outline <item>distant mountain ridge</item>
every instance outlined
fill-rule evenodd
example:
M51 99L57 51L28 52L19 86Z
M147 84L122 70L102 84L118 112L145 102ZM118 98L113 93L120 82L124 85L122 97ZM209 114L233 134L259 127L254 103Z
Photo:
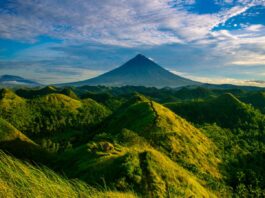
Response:
M27 86L32 87L37 86L41 86L41 84L37 82L27 79L23 78L19 76L7 75L4 75L0 76L0 85L7 86Z
M94 85L117 86L122 86L129 85L136 86L157 87L161 88L162 87L176 87L196 85L200 85L201 83L184 78L174 74L170 72L151 60L143 55L139 54L138 55L121 66L115 69L101 75L97 77L83 81L76 82L63 84L61 85L66 86L75 86Z

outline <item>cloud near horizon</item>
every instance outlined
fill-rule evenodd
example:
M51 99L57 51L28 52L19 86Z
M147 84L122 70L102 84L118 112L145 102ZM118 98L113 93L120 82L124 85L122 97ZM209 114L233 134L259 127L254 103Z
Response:
M5 73L21 75L47 83L66 82L89 78L118 66L138 53L142 53L160 63L171 70L175 70L195 78L201 76L205 76L202 80L206 81L212 79L234 79L239 82L264 80L265 66L265 0L259 0L134 0L104 0L100 1L92 0L63 1L59 0L3 0L0 4L0 74Z

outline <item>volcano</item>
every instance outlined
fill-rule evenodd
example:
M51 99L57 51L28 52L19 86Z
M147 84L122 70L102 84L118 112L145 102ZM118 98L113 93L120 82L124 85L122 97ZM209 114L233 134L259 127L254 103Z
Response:
M157 88L168 87L177 87L193 85L200 85L201 83L190 80L174 74L167 70L162 67L153 61L141 54L139 54L121 66L115 69L101 75L97 77L82 81L72 83L62 84L68 86L100 85L116 87L129 85L132 86L159 87Z

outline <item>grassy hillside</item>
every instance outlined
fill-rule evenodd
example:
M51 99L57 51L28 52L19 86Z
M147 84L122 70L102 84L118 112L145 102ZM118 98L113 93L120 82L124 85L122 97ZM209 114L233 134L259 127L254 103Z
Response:
M52 158L51 154L47 152L43 149L37 144L22 133L9 123L1 118L0 119L0 149L6 151L19 158L30 160L37 162L47 162Z
M192 196L203 197L215 197L215 195L208 189L204 186L204 182L198 179L185 169L174 162L168 157L162 153L157 151L150 146L136 145L129 147L125 147L118 144L112 143L102 139L97 141L91 142L72 151L66 153L62 156L60 164L63 164L64 172L72 178L77 177L95 186L100 185L104 186L105 185L112 189L125 190L132 189L145 197L162 197L173 196L188 197Z
M7 89L3 89L1 90L0 91L0 115L9 122L11 123L22 131L29 127L32 120L32 115L26 100L16 95L12 90Z
M1 118L0 119L0 142L4 142L16 140L18 139L18 140L30 143L33 143L30 139L23 134L10 124L6 121Z
M175 112L188 120L192 122L200 124L205 123L216 123L220 126L227 128L255 129L264 128L265 124L264 116L258 111L249 105L242 102L231 94L225 94L213 99L210 99L202 101L179 102L177 103L167 103L166 106Z
M34 120L30 129L31 133L52 133L61 132L67 129L72 128L82 130L97 124L110 114L110 110L95 101L91 99L81 100L83 101L74 99L62 94L49 94L47 95L30 100L29 103L33 110Z
M129 193L109 192L99 191L93 188L78 180L68 180L65 178L44 167L35 167L29 164L26 164L14 158L7 155L0 150L0 197L8 197L12 198L19 197L26 197L30 198L41 197L60 197L64 198L66 197L70 198L79 197L115 197L119 198L126 197L135 197L133 194Z
M119 133L124 129L128 129L135 132L140 136L144 138L153 146L163 152L174 160L180 163L187 168L195 172L208 173L212 176L217 178L220 176L217 169L219 160L213 153L215 146L208 138L197 129L185 120L163 106L144 97L139 95L126 104L118 111L111 116L103 130L106 132Z
M95 125L97 124L110 114L110 110L95 101L91 99L81 100L74 99L68 96L61 94L54 93L41 96L42 97L35 97L32 99L24 99L18 96L10 90L3 89L0 100L0 115L21 131L30 135L38 133L45 133L61 131L66 128L75 128L82 129L91 125Z

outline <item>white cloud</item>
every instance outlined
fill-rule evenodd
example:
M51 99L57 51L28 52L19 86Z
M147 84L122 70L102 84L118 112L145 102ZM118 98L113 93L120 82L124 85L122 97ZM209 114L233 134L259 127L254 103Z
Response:
M251 25L246 28L246 30L252 31L257 32L255 31L259 31L265 28L264 27L264 26L260 24L256 24L258 25Z
M103 0L99 1L93 0L86 1L82 0L66 0L62 2L59 0L48 0L44 1L38 0L19 0L15 1L10 1L9 9L14 10L14 14L0 9L0 36L5 38L23 40L34 42L37 36L45 34L62 39L94 42L98 42L111 45L128 46L126 47L141 45L158 45L170 43L181 43L188 42L204 38L214 27L226 21L230 18L245 12L248 8L254 5L247 2L240 2L240 5L236 5L229 9L223 9L219 12L214 14L198 14L187 11L183 5L194 4L194 0L183 1L165 0L111 0L113 1ZM171 6L174 4L178 6Z
M239 61L239 59L232 62L231 63L231 64L245 66L243 65L247 66L251 66L264 65L265 68L265 55L257 54L251 53L253 54L248 54L251 52L246 52L241 55L241 59ZM246 54L245 56L243 55Z

